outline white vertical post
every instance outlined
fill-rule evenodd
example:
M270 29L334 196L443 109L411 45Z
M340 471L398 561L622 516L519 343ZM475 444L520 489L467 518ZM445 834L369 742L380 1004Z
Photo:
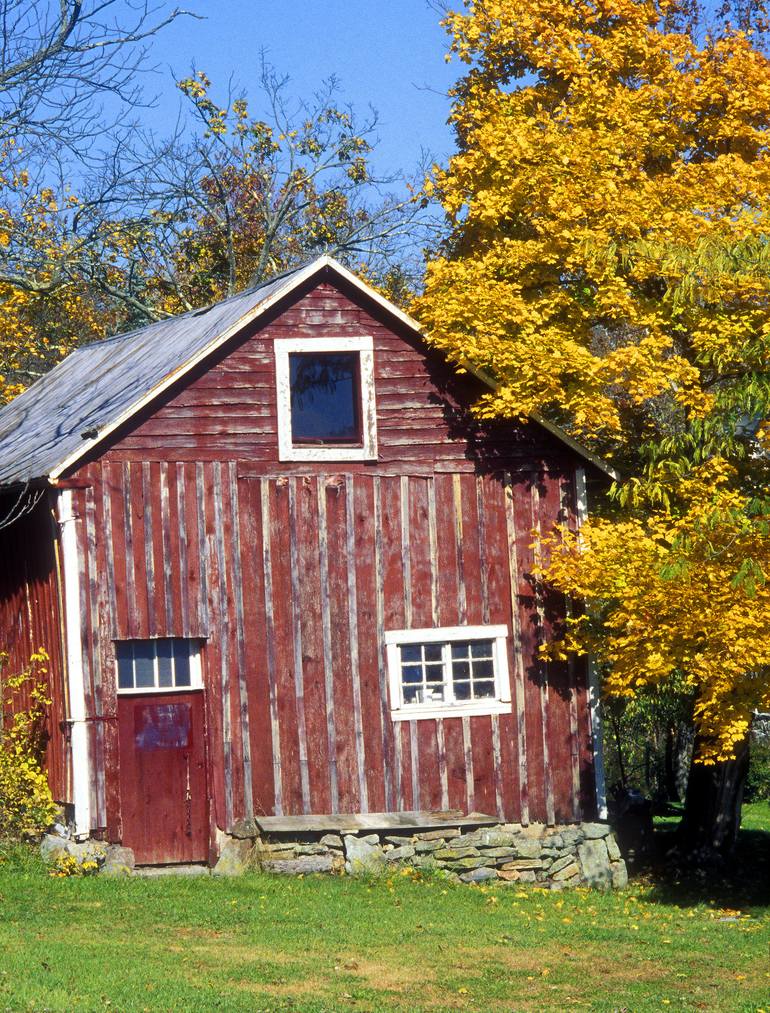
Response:
M87 837L90 833L90 772L86 715L82 644L82 620L80 609L80 575L76 515L73 509L73 493L68 489L59 493L58 507L64 590L64 612L66 639L66 658L69 699L69 712L66 716L70 726L72 780L75 832L75 837Z
M600 704L600 691L598 671L594 657L588 657L588 701L594 760L595 792L597 813L600 819L607 819L606 784L603 757L603 743ZM587 490L585 468L577 467L575 471L576 511L576 524L579 533L588 516Z

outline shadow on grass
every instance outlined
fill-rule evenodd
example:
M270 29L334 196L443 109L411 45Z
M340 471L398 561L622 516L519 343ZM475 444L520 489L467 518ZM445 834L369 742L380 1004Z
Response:
M720 866L702 869L683 866L673 852L678 821L669 819L656 825L654 833L654 855L651 861L634 876L634 881L646 883L652 888L645 896L650 902L683 906L705 904L719 908L744 910L755 907L770 906L770 830L741 829L734 854Z

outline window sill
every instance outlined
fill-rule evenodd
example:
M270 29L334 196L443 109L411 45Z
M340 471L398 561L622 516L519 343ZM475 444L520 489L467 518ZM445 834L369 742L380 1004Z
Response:
M512 703L508 701L489 701L466 704L444 705L430 706L426 705L412 708L405 707L399 710L391 711L391 718L394 722L403 721L445 718L507 714L512 713Z
M198 692L205 688L201 685L194 685L192 686L154 687L138 688L117 688L117 696L138 696L161 695L183 693Z
M279 456L280 461L310 462L315 461L364 461L377 460L377 453L366 447L336 446L332 445L318 446L302 446L298 445L281 449Z

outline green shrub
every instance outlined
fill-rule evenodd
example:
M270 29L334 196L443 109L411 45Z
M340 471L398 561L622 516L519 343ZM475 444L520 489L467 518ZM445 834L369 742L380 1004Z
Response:
M748 772L744 792L744 798L748 802L770 801L770 741L763 741L754 739L751 744Z

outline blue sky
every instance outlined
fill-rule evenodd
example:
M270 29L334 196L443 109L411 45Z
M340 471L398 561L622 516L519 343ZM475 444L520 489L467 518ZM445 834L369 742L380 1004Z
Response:
M177 77L186 76L192 64L207 73L216 87L213 98L224 98L230 76L252 97L252 111L259 111L257 76L261 49L280 73L291 75L291 91L299 97L310 96L322 81L334 73L340 80L344 96L363 116L370 102L380 115L377 167L382 171L414 168L423 147L442 162L452 152L452 135L445 122L450 108L446 93L459 71L458 63L445 64L447 36L439 24L439 15L423 0L324 0L223 0L187 0L186 8L204 16L205 20L182 19L163 31L154 42L150 58L161 70L161 77L147 81L148 90L161 93L160 105L145 118L161 132L174 125L178 104L172 84L172 71Z

